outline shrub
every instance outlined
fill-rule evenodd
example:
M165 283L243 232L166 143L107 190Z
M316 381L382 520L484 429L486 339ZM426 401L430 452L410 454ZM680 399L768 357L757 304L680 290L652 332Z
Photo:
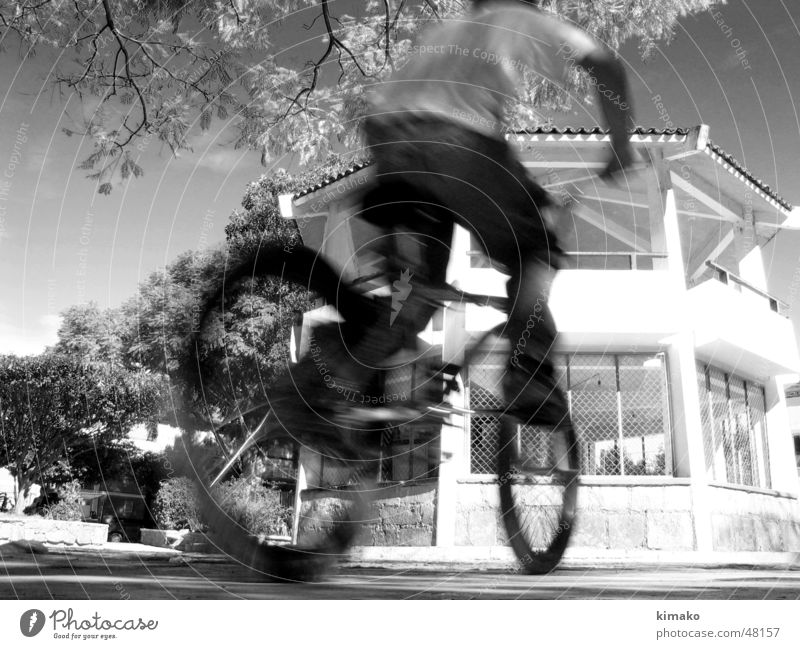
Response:
M43 516L48 519L54 520L71 521L78 521L82 520L82 499L80 494L81 488L79 481L74 480L61 487L58 491L58 501L52 505L48 506L43 509Z
M198 499L195 486L189 478L181 477L162 481L154 502L154 518L160 529L167 529L199 531L202 527L200 516Z
M280 496L279 492L264 485L257 476L236 478L221 484L217 489L215 498L234 521L261 539L267 535L288 535L291 528L292 509L280 504Z

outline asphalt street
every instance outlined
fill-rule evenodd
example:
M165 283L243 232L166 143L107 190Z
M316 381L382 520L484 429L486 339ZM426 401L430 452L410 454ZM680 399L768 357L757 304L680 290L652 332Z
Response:
M316 599L333 600L356 599L606 599L684 600L743 599L800 599L800 570L735 567L716 568L639 566L620 569L589 567L560 569L546 576L527 576L511 571L481 570L473 567L438 569L392 565L380 568L340 567L316 583L272 583L222 557L156 555L146 556L116 552L35 553L7 545L0 547L0 599L74 599L107 600L130 599Z

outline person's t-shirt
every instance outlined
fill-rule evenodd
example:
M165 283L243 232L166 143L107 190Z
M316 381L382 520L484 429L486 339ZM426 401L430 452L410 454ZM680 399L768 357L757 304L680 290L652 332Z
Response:
M412 47L408 61L387 80L377 85L370 94L371 116L396 116L409 113L456 121L473 130L495 136L503 132L505 106L516 98L518 88L526 71L540 75L558 84L563 82L569 69L602 46L586 33L550 15L531 8L507 5L470 16L447 20L429 31Z

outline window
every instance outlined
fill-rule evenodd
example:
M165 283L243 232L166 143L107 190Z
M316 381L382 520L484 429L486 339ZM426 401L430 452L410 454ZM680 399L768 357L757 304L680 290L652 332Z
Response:
M668 472L666 460L666 442L670 427L666 364L661 354L575 354L570 356L557 356L554 360L555 371L559 385L567 394L580 448L581 472L586 475L662 475ZM470 472L476 474L494 473L499 431L499 412L502 408L502 382L508 355L494 352L480 357L469 370L468 391L470 408L477 413L470 417Z
M769 450L767 445L765 396L763 387L713 367L698 364L698 385L700 393L701 415L707 474L710 479L740 485L769 488L771 484L769 469Z
M663 355L576 354L568 358L566 365L566 386L571 406L571 416L575 426L581 453L581 472L586 475L663 475L668 472L666 464L666 442L670 429L666 363Z
M412 424L386 430L383 435L381 451L381 468L380 481L385 482L402 482L412 480L419 480L437 477L439 461L439 431L429 426L421 426Z
M381 440L381 458L379 479L384 482L399 482L437 477L440 454L440 431L438 427L427 424L413 423L384 430ZM393 370L387 374L384 386L384 394L396 404L410 398L437 400L437 395L433 394L436 387L429 379L434 373L432 363L436 363L437 359L423 359L417 362ZM427 397L416 393L426 391Z

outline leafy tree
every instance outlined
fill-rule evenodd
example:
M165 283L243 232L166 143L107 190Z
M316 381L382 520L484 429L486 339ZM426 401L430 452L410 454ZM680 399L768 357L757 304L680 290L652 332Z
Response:
M44 354L36 357L1 356L0 364L0 465L7 465L15 480L17 511L21 513L30 487L35 483L43 484L52 478L69 472L70 449L89 443L101 447L123 437L134 423L151 421L156 415L159 393L158 381L150 374L143 372L132 373L110 365L84 364L64 356Z
M297 315L309 309L309 296L303 288L263 279L249 280L225 287L224 302L219 304L201 321L209 299L223 284L230 268L248 259L268 245L288 246L299 242L299 235L296 224L279 216L278 196L298 189L336 172L343 160L332 155L322 167L294 176L281 169L249 185L242 200L243 209L233 213L226 229L227 246L209 250L203 253L185 252L163 270L152 274L139 288L138 294L122 306L124 356L131 367L141 366L169 377L176 419L183 429L194 431L216 428L238 410L247 410L251 404L264 402L265 394L286 362L292 325ZM255 423L243 416L230 434L241 435L241 425ZM207 369L202 387L196 381L198 364ZM189 348L196 335L198 348Z
M119 311L113 309L101 310L95 301L89 303L70 306L60 314L62 319L58 332L58 341L53 349L56 353L68 355L84 362L104 362L121 363L123 344L121 334L122 325Z
M110 193L115 175L123 179L141 175L140 153L154 137L175 152L191 147L191 132L210 129L214 120L237 128L236 146L258 149L265 164L289 152L299 154L302 162L324 159L330 151L358 149L358 125L365 112L365 89L404 62L416 33L431 22L461 14L470 6L467 0L197 0L188 3L183 0L0 0L0 27L5 42L11 33L21 41L26 55L47 47L71 54L60 58L52 79L59 89L99 100L99 106L66 134L88 134L95 147L81 165L97 180L100 193ZM542 7L580 25L614 49L635 38L645 56L657 42L670 40L678 17L704 10L725 0L542 0ZM576 69L565 90L533 77L526 79L515 114L519 125L530 126L538 108L568 107L572 97L586 98L588 77Z

